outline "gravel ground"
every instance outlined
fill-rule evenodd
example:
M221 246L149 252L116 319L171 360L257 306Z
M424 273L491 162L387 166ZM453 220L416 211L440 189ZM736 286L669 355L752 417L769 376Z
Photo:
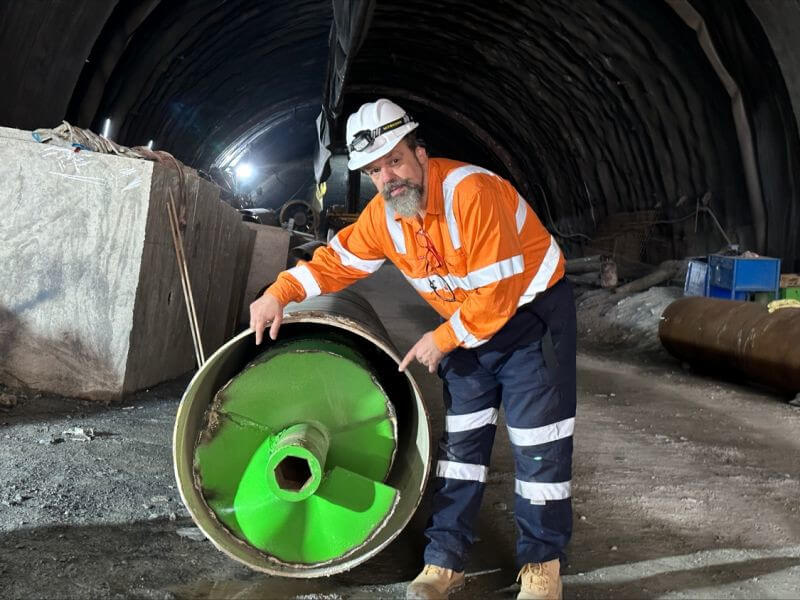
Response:
M601 354L608 350L621 352L632 355L645 355L651 359L662 359L666 356L658 337L658 323L665 308L673 301L683 296L682 289L675 287L654 287L644 292L630 296L616 298L610 295L600 305L593 302L598 297L584 298L578 295L578 334L584 349L591 349Z
M661 310L680 292L673 288L657 288L613 303L579 310L580 347L574 483L575 529L565 573L565 596L576 598L800 598L800 524L797 499L800 495L800 413L779 396L686 372L660 348L654 333ZM180 502L171 469L171 438L174 415L188 379L184 378L135 395L120 404L100 405L67 398L0 389L0 503L0 598L352 598L400 597L420 566L428 498L401 536L377 557L349 572L324 579L304 581L266 577L232 561L200 537ZM466 588L458 597L514 598L513 462L505 428L500 423ZM391 269L384 268L359 289L371 300L401 351L437 321ZM418 368L415 373L431 409L434 433L442 427L441 393L437 379Z

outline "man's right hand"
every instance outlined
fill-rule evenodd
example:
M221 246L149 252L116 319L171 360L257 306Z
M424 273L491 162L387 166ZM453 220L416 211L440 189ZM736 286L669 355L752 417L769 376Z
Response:
M283 314L283 307L274 296L266 292L262 296L250 304L250 328L254 330L256 338L256 345L260 345L263 339L263 333L266 327L271 324L269 335L272 340L276 339L282 322Z

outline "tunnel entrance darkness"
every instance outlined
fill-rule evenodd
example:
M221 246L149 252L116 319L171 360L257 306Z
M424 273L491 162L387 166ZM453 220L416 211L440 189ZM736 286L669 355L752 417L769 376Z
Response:
M62 119L97 130L111 118L113 139L127 145L154 144L200 170L245 156L260 168L261 179L252 187L278 191L253 197L262 206L275 208L292 197L306 197L329 152L341 152L346 115L361 103L382 95L393 98L421 121L420 133L433 154L477 163L513 180L568 253L583 253L591 244L611 247L631 230L642 231L638 259L649 262L719 250L729 240L751 250L758 246L760 226L727 83L721 78L699 36L680 14L687 6L701 18L715 54L738 89L752 138L751 149L764 223L763 252L783 258L785 271L797 267L798 130L785 78L797 78L791 64L779 64L773 49L788 40L769 40L760 22L781 7L752 9L750 0L604 0L466 3L453 0L355 3L325 0L289 3L248 0L113 1L101 12L88 1L71 2L68 10L56 2L31 41L31 24L40 22L37 9L27 3L6 3L0 10L5 29L0 48L8 66L0 109L1 124L25 128L54 126ZM347 177L339 167L330 174L329 201L343 204ZM324 150L317 144L319 108ZM46 61L27 60L34 48ZM637 255L634 243L623 251Z

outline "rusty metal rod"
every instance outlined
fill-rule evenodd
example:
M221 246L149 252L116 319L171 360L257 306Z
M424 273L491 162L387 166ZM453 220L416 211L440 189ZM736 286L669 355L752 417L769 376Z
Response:
M197 317L192 289L189 276L182 235L180 229L178 214L171 189L168 189L168 197L167 210L169 217L172 237L185 300L189 322L198 368L202 367L205 361L205 356L203 348L200 326Z

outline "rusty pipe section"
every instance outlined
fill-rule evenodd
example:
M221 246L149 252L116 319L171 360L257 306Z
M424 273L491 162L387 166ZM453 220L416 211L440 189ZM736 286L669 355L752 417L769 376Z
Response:
M697 297L686 297L669 304L662 315L659 327L659 337L664 347L675 357L692 365L716 371L733 373L783 392L795 393L800 391L800 311L788 309L769 313L766 307L755 303Z

